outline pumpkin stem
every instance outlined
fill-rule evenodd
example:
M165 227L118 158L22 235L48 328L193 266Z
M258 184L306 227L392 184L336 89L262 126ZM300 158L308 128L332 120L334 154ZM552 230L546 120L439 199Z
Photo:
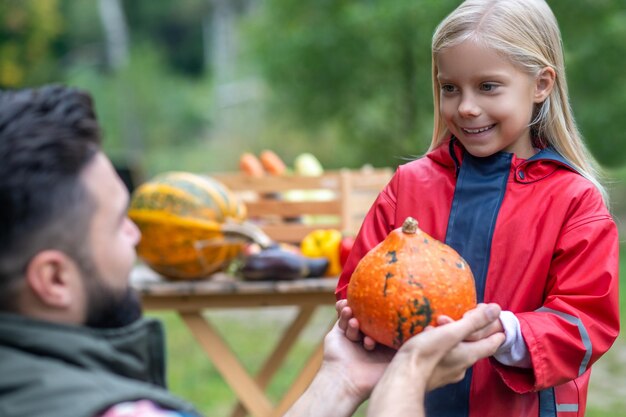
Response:
M415 234L418 228L418 221L415 219L411 217L407 217L403 223L402 228L402 232L404 233L411 234Z
M226 222L220 226L220 231L226 235L233 235L237 237L243 237L259 244L262 248L266 248L270 246L274 243L270 237L261 229L255 225L249 222L236 223L234 222Z

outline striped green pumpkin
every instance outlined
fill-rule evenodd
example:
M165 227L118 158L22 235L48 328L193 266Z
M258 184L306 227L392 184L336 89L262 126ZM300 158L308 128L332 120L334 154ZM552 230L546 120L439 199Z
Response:
M225 267L240 251L245 240L249 240L245 232L239 232L245 218L246 210L244 205L228 188L218 181L210 177L186 172L169 172L159 175L138 187L132 195L129 211L129 216L141 230L142 238L137 248L138 255L150 267L166 277L174 279L195 279L204 277Z

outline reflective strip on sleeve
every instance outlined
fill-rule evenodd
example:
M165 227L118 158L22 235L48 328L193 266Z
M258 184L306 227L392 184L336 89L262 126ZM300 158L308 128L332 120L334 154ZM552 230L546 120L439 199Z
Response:
M588 333L581 320L578 318L569 314L545 307L542 307L535 311L542 312L547 312L555 314L565 319L569 322L577 326L580 334L581 340L586 350L585 354L579 368L578 376L581 376L587 369L592 353L592 344ZM566 406L565 404L562 406Z
M578 412L579 406L578 408L578 404L557 404L556 408L557 412L561 413L562 412Z

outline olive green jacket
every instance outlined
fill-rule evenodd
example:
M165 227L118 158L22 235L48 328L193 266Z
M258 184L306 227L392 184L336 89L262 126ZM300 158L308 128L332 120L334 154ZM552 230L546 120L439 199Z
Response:
M128 326L115 329L96 330L80 326L70 326L35 320L22 316L0 313L0 417L93 417L117 403L142 399L148 399L163 407L199 416L192 406L170 394L165 388L165 362L162 326L157 320L141 319Z

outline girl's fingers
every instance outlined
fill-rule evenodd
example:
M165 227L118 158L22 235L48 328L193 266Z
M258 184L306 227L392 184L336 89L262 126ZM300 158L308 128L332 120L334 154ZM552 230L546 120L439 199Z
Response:
M338 316L344 308L347 307L347 299L344 299L337 301L335 306Z
M345 332L347 331L348 327L349 320L352 318L352 313L350 308L349 307L345 307L339 311L338 314L339 315L338 322L339 328Z
M352 318L348 321L348 325L346 331L345 329L346 336L350 341L356 342L360 341L362 337L359 329L359 325L358 320L354 319L356 318Z
M371 338L362 334L360 330L360 326L358 320L352 316L352 311L347 304L347 300L343 299L336 303L336 308L338 315L338 326L345 334L348 339L354 342L358 342L363 341L363 345L366 350L374 350L376 347L376 342Z
M365 349L370 351L375 349L376 347L376 343L373 339L368 336L364 336L363 339L363 345Z

